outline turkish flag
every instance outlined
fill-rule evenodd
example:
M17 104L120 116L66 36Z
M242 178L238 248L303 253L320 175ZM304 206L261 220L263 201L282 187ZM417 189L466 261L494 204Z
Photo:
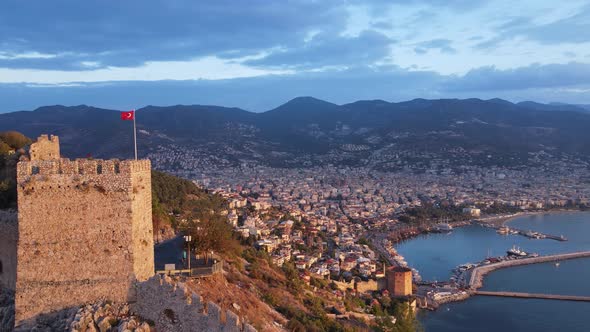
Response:
M132 111L122 112L121 113L121 120L134 120L134 110L130 110Z

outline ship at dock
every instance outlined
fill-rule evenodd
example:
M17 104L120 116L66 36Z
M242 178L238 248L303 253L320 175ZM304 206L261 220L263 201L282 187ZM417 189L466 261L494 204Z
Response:
M518 256L520 257L529 255L524 251L519 248L520 247L513 246L511 249L507 250L508 257L509 256Z
M498 227L497 233L502 235L506 235L509 234L510 230L508 227L504 226L503 226L499 228Z
M449 223L440 223L436 225L433 230L434 232L443 233L447 233L452 232L453 228Z

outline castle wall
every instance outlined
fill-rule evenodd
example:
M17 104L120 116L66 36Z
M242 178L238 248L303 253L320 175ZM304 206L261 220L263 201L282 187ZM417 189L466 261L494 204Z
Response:
M339 290L343 291L347 291L349 289L355 289L355 282L356 281L352 280L349 282L342 282L333 280L332 282L334 282Z
M386 289L387 285L387 282L385 278L379 278L381 279L374 280L370 279L366 281L361 281L355 282L354 279L349 282L345 282L333 281L339 290L343 291L347 291L349 289L354 289L360 293L364 293Z
M59 138L53 135L50 137L46 135L41 135L36 142L31 145L29 153L31 160L52 160L60 158L60 153Z
M239 317L229 310L223 313L220 307L211 302L205 304L199 295L189 290L180 282L175 282L167 276L154 276L148 280L137 284L137 301L132 305L131 310L143 318L153 320L158 331L187 331L236 332L242 331L251 332L257 331L251 325L240 323ZM225 314L224 319L221 314Z
M386 289L387 284L385 278L381 278L376 280L371 279L366 281L360 281L356 283L356 290L361 293L365 293L369 292L378 291L385 289Z
M115 301L133 300L133 283L136 279L145 280L154 273L151 215L151 182L149 161L77 160L62 159L22 161L17 165L19 220L18 261L16 287L16 319L17 325L39 314L59 310L104 298Z
M134 168L131 173L132 187L132 221L133 255L134 259L133 264L134 273L137 280L142 281L146 280L154 275L154 252L152 214L151 177L151 169L148 164L133 164Z

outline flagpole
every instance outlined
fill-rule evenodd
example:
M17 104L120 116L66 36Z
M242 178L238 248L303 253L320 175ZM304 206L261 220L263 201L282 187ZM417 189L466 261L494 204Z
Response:
M137 114L136 110L134 110L133 115L133 121L134 139L134 146L135 160L137 160L137 145L136 128L136 114Z

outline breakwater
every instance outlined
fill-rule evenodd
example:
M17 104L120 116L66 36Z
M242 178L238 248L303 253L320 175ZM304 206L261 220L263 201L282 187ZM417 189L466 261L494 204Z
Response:
M475 295L494 296L506 297L523 298L542 299L559 300L578 301L585 302L590 302L590 296L561 295L549 294L528 293L518 292L512 292L490 291L475 291Z
M579 252L542 256L513 260L509 260L491 264L479 266L473 269L469 281L469 287L471 291L475 291L483 285L483 279L485 275L492 271L503 268L523 265L547 262L581 258L586 257L590 257L590 251L582 251L584 252Z

